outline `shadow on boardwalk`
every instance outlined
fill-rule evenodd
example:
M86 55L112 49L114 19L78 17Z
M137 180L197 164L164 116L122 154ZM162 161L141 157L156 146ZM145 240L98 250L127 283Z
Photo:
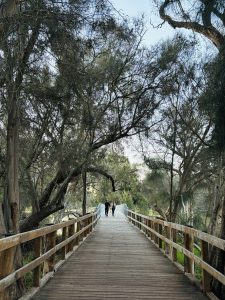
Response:
M135 228L131 226L122 214L117 211L115 217L110 216L108 217L102 216L95 230L47 284L33 299L38 300L50 300L93 299L97 300L106 299L150 299L159 300L163 299L174 300L202 300L207 299L168 259Z

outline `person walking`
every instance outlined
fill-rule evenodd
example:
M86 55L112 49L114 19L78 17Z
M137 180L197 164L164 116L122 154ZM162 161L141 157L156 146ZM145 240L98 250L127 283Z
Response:
M108 215L110 204L107 200L105 203L105 216L109 216Z
M112 208L112 215L113 217L115 212L116 206L115 201L114 203L113 201Z

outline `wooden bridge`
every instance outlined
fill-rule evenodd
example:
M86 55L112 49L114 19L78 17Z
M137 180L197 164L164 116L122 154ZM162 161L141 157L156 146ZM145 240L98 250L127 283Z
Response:
M20 269L6 274L0 281L0 300L10 299L10 287L17 279L25 277L27 273L33 270L33 288L21 299L47 300L88 299L152 299L157 300L164 299L201 300L210 298L216 299L210 291L210 282L213 276L225 285L225 276L214 269L207 263L207 252L209 244L225 249L225 241L211 236L191 228L167 222L128 211L128 218L117 208L115 217L106 217L98 212L73 220L0 240L0 252L5 258L10 257L18 244L30 243L34 239L33 246L34 258ZM202 269L201 281L198 288L193 282L196 265L200 265ZM201 239L201 258L193 253L195 239ZM184 265L183 269L176 264L178 251L184 254ZM6 259L5 264L9 266L9 259Z

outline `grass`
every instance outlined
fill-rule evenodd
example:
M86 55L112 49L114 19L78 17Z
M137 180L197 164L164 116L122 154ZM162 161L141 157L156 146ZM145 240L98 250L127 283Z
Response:
M31 288L33 285L33 271L29 271L31 272L26 273L24 277L24 283L27 290ZM33 255L34 257L33 251L30 251L24 254L23 255L22 260L22 264L23 266L29 263L33 260Z
M22 261L22 266L24 266L34 260L34 251L32 251L32 246L29 247L31 248L27 248L23 250ZM28 290L33 287L34 282L33 279L33 271L29 271L31 272L26 273L24 277L24 280L25 288ZM62 258L61 250L55 253L55 263L59 262ZM56 243L60 243L62 238L62 237L60 234L57 238ZM43 271L43 265L42 263L41 267L42 273Z
M196 279L200 281L202 278L202 271L201 267L195 264L195 268L194 269L195 273L194 275ZM183 266L184 266L184 254L182 252L178 251L177 252L177 262ZM201 253L200 253L199 249L195 248L194 249L194 253L197 257L201 257Z
M201 267L195 264L195 268L194 268L195 273L194 275L197 280L201 281L202 277L202 271ZM177 252L177 263L181 265L182 266L184 266L184 262L185 256L182 252L178 251ZM199 249L195 248L194 249L194 253L197 257L201 257L201 253ZM166 242L162 241L162 248L165 252L165 243ZM181 242L176 242L180 245L183 246Z

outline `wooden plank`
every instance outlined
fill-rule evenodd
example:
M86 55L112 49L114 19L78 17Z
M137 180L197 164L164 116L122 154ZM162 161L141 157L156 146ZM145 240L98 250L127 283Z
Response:
M34 257L35 259L40 257L41 255L42 238L40 237L36 239L35 238L34 245ZM38 265L34 270L34 285L35 287L39 287L40 286L41 272L41 265Z
M79 218L65 222L54 225L49 226L38 229L8 237L6 238L0 239L0 252L5 250L22 243L32 240L37 238L51 233L60 229L62 229L67 226L67 227L78 222L82 221L86 219L91 215L89 214ZM95 214L90 214L92 215L94 215Z
M13 273L0 280L0 291L4 290L7 287L17 280L22 277L27 273L31 271L36 268L46 260L48 259L58 251L64 247L71 242L86 230L87 230L89 226L93 226L91 224L86 227L82 228L79 232L70 237L66 240L58 244L54 247L38 258L27 264ZM94 221L96 222L99 220L97 219Z
M145 216L144 215L145 218L154 222L155 223L160 224L164 226L169 226L174 229L175 229L184 233L187 233L199 239L207 242L213 246L214 246L222 250L225 250L225 240L219 238L214 236L187 226L182 225L174 223L161 220L153 217ZM135 213L136 216L144 216L141 214Z
M129 223L117 212L114 218L110 217L103 217L98 224L93 234L88 237L76 252L53 277L39 292L33 299L36 300L67 300L71 299L76 300L104 300L127 299L132 300L136 299L169 300L203 300L207 299L197 288L190 283L186 276L181 272L137 229Z
M161 235L152 229L149 228L150 232L151 231L160 238L166 243L173 247L185 255L197 264L215 278L219 281L224 285L225 285L225 275L224 275L205 262L200 258L194 255L195 254L191 252L180 245L179 245L165 237ZM143 226L145 226L144 224ZM138 221L137 222L138 224Z
M208 272L203 269L202 272L202 282L203 290L207 293L211 292L211 285L212 277ZM204 241L200 242L202 243L201 247L202 251L202 260L206 262L210 261L209 260L209 244Z

